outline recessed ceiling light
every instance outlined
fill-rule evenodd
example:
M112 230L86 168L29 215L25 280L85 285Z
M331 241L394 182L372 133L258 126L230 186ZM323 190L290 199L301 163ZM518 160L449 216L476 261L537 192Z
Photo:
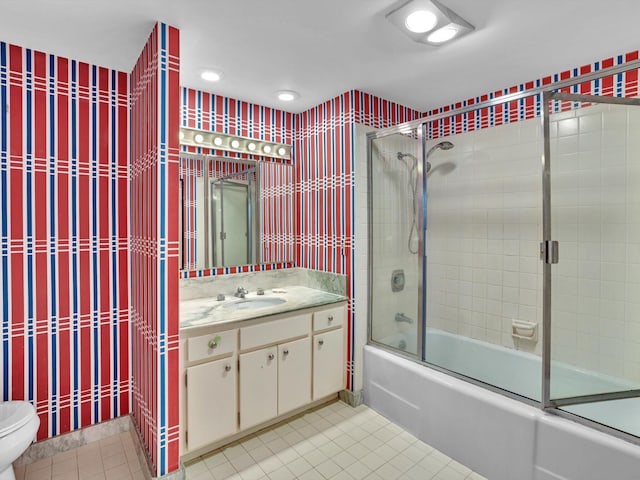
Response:
M236 139L235 139L231 141L231 147L235 149L238 149L240 145L240 142Z
M279 100L287 102L292 101L299 97L299 95L297 92L290 90L283 90L276 93Z
M204 140L204 138L202 134L196 134L194 137L194 141L198 143L202 143Z
M283 156L287 155L286 154L286 149L284 147L280 147L278 150L278 155Z
M408 15L405 20L405 25L408 30L415 33L425 33L433 29L437 23L437 17L433 12L425 10L417 10Z
M271 153L272 147L269 145L264 145L263 148L264 153L269 154Z
M214 82L219 81L222 77L221 73L219 73L214 71L206 70L208 71L203 71L201 74L201 78L207 81Z
M222 138L220 137L215 137L213 143L217 146L221 146L223 142Z
M427 41L433 43L442 43L450 40L456 36L458 32L458 28L454 26L449 25L441 28L437 30L432 33L427 37Z

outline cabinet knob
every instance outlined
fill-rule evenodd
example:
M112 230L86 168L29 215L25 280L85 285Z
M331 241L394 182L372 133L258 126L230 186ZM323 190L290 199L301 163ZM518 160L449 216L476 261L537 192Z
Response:
M210 340L209 339L208 345L209 349L213 349L217 347L219 342L221 339L222 338L218 335L216 336Z
M289 350L287 349L286 348L283 352L284 355L288 355L289 354Z
M321 347L324 343L324 340L323 339L319 339L318 343Z
M272 353L271 352L268 356L268 360L273 360L275 357L276 356Z
M329 315L328 318L328 322L332 322L334 319L333 315Z
M225 371L227 372L231 371L232 368L230 364L226 364L225 367Z

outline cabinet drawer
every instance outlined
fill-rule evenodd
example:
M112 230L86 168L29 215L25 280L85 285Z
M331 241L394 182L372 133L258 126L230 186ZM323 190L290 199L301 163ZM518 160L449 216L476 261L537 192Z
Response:
M270 321L257 325L240 329L240 348L244 350L266 345L277 343L293 338L310 334L311 315L305 314L279 320Z
M343 326L346 314L346 308L343 306L342 306L320 311L313 313L313 330L316 331L323 330L329 328Z
M188 343L187 350L188 354L187 358L188 362L192 362L221 355L233 353L237 347L237 335L238 329L214 333L197 337L189 338L187 342Z

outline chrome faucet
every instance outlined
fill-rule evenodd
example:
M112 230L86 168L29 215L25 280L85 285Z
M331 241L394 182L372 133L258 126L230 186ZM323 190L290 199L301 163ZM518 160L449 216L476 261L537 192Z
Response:
M235 297L241 298L245 298L245 296L249 293L246 289L242 287L238 287L235 293L234 294Z
M395 317L395 321L399 323L404 323L413 324L414 320L409 317L408 317L402 313L396 313Z

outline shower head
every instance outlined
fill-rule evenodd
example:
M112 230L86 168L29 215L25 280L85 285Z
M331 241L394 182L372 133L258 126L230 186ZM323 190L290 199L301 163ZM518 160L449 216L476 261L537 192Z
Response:
M448 141L444 141L435 145L428 150L426 155L427 159L434 151L438 149L447 150L454 148L454 144Z

